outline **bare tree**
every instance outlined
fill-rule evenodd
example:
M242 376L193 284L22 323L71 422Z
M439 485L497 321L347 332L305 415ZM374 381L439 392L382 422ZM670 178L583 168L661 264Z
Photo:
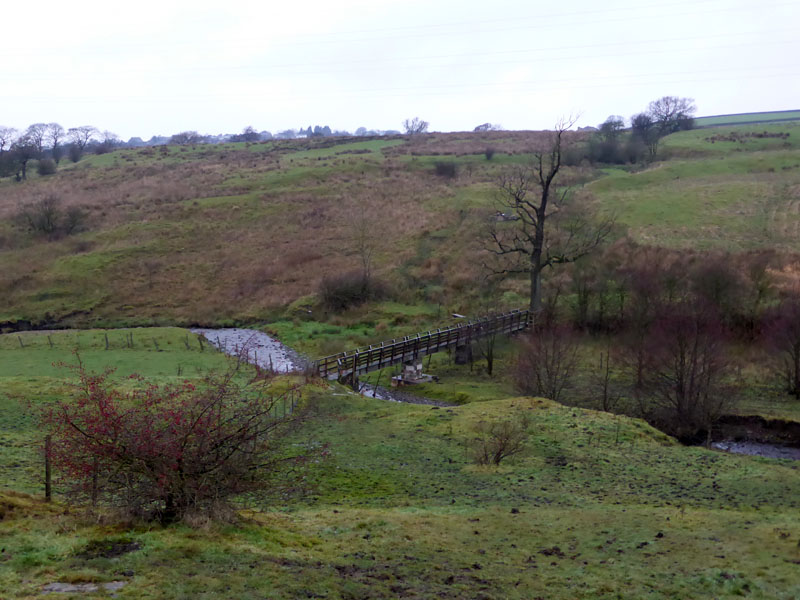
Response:
M404 120L403 125L406 135L414 135L426 133L430 124L426 121L422 120L418 117L414 117L413 119L408 119Z
M542 309L541 275L544 269L553 265L572 262L590 253L606 239L612 230L613 218L605 218L595 222L588 218L587 210L578 210L567 201L573 198L568 187L559 186L556 181L562 166L562 148L565 134L573 121L566 121L558 124L552 135L547 150L535 152L531 164L513 167L504 173L499 184L498 203L504 215L509 210L513 219L492 220L489 233L491 241L487 249L495 255L495 264L487 265L495 275L528 274L530 281L530 309L534 314ZM552 216L552 226L548 225Z
M773 310L768 322L767 332L768 340L772 348L780 356L780 366L777 370L784 382L786 391L800 400L800 295L793 295L785 300Z
M25 136L36 149L37 154L36 158L41 157L44 151L45 139L47 135L47 125L43 123L36 123L29 126L25 132Z
M68 129L68 137L72 145L77 148L76 156L80 158L88 145L98 133L98 130L92 126L86 125Z
M114 133L105 129L100 135L100 142L95 146L95 154L104 154L113 151L120 143L119 137Z
M16 138L17 134L17 130L12 127L0 126L0 154L6 151L12 145Z
M25 134L15 140L11 147L15 164L16 177L17 181L22 181L27 179L27 165L30 160L35 159L40 156L40 152L35 142L26 134Z
M605 349L601 349L599 357L599 364L595 364L589 376L593 394L599 398L599 408L606 412L612 412L618 404L621 397L614 387L612 364L611 342L608 338Z
M715 315L701 302L694 300L677 305L668 310L656 320L647 344L649 369L644 374L646 393L652 403L647 417L661 428L683 439L694 439L701 430L706 433L706 443L710 443L712 426L735 402L735 394L724 383L730 370L730 363L725 346L722 326Z
M693 122L693 116L696 110L694 100L690 98L681 98L673 96L665 96L651 102L648 107L648 113L657 125L661 135L666 135L684 129L691 129Z
M184 131L179 133L172 135L169 141L170 144L183 145L188 145L202 143L204 138L196 131Z
M516 386L523 394L542 396L559 402L578 364L577 345L571 332L564 328L554 327L537 327L522 339L520 351L517 361L515 377Z
M647 148L650 159L655 159L661 135L658 128L650 115L646 113L640 113L631 117L631 126L632 138L644 144Z
M60 124L52 122L46 125L46 137L51 149L52 159L58 164L63 153L62 143L65 136L65 130Z

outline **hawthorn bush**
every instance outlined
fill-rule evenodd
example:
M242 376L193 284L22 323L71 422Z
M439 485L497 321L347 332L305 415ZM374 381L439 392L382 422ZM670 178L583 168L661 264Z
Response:
M311 455L288 451L287 438L309 414L309 402L301 400L298 387L276 397L268 392L269 379L259 378L240 384L243 374L235 368L223 375L211 375L196 384L187 381L172 385L160 385L133 374L122 388L112 385L111 372L89 373L80 362L72 368L78 376L74 398L53 404L42 411L42 422L51 439L49 458L68 484L70 493L109 506L121 507L129 516L149 518L167 523L227 506L234 497L300 481L285 474L302 472ZM313 455L324 454L324 449L318 448Z

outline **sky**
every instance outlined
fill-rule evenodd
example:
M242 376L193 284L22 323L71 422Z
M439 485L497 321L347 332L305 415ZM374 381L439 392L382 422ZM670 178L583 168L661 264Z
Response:
M510 129L547 129L568 116L578 116L577 126L598 125L610 115L630 116L645 109L650 101L666 95L694 98L698 116L743 112L800 109L800 0L629 0L542 2L538 0L293 0L278 2L271 0L137 0L132 2L39 0L33 3L13 2L3 8L3 33L0 44L0 124L22 129L35 122L58 122L66 128L89 124L127 139L195 130L204 134L235 133L248 126L273 132L317 125L340 129L401 129L405 118L419 117L429 122L432 131L467 131L486 121Z

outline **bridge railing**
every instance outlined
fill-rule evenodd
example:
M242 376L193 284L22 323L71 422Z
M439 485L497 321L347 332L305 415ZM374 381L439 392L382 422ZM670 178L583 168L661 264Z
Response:
M449 348L465 345L476 339L497 334L510 334L522 330L529 324L530 314L528 310L516 310L498 315L490 315L473 321L390 340L321 358L315 364L316 371L322 378L340 378L353 374L360 374L408 361Z

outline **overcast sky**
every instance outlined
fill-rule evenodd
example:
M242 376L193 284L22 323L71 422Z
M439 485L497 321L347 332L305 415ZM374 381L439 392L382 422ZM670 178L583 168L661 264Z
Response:
M596 125L613 113L628 118L658 96L671 95L695 98L699 116L725 113L800 109L800 0L628 0L544 2L533 0L301 0L273 1L138 0L122 2L90 0L39 0L4 3L0 56L0 125L23 128L34 122L57 122L67 127L87 124L113 131L125 139L194 130L208 134L240 131L246 126L273 131L319 124L352 131L359 127L400 130L403 119L419 115L438 131L470 130L486 121L509 129L543 129L569 114L581 114L578 125Z

